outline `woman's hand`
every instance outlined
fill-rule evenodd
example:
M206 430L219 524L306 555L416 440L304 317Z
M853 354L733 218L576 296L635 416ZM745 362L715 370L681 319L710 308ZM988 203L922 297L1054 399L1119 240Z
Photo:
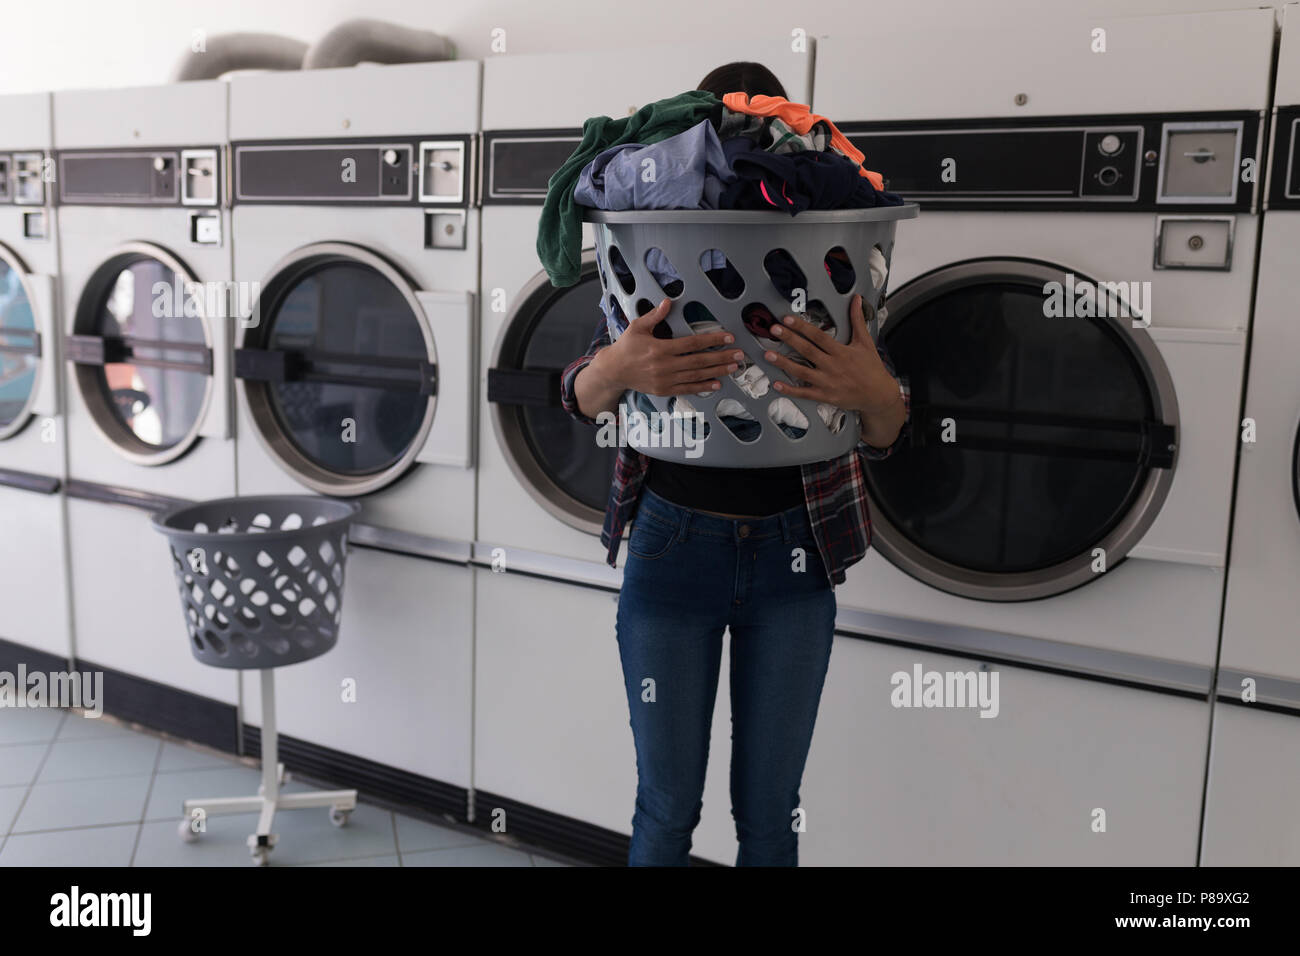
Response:
M591 418L601 411L613 411L624 391L630 389L649 395L670 396L711 391L721 388L720 378L737 370L745 357L742 351L705 351L734 343L734 336L725 332L702 333L687 337L657 338L653 331L669 314L672 302L665 297L654 310L630 321L628 327L614 343L600 350L575 379L574 388L580 410Z
M806 366L770 350L765 355L766 360L805 385L793 385L774 381L773 388L782 395L810 399L858 412L862 420L862 439L874 447L886 448L895 440L907 417L898 382L886 369L868 332L861 295L855 295L849 307L853 333L850 343L844 345L805 319L795 316L784 316L784 325L771 326L771 336L788 344L811 364Z

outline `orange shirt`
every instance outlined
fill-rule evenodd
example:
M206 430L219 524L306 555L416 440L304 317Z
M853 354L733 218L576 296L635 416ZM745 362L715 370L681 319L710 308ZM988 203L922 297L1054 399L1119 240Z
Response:
M830 129L832 147L859 165L861 174L867 178L877 190L884 191L883 178L880 173L868 170L862 165L865 159L864 155L851 144L829 119L810 112L809 105L790 102L783 97L757 95L751 98L743 92L733 92L725 95L722 101L725 107L733 111L759 116L772 116L780 119L798 134L807 134L817 122L825 122Z

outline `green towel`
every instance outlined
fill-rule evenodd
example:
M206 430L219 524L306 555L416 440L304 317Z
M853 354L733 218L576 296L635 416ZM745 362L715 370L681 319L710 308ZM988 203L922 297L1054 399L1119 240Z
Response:
M581 208L573 200L573 191L582 170L597 154L610 147L628 143L653 144L678 134L707 119L721 103L711 92L691 91L646 105L629 117L617 120L604 116L590 118L584 123L581 143L548 181L548 191L541 213L536 250L553 286L560 288L574 285L579 280L581 249Z

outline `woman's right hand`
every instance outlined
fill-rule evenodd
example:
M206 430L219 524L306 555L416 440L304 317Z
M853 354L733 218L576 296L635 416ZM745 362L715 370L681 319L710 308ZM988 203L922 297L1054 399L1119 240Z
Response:
M737 370L745 357L742 351L712 351L734 343L734 336L724 331L697 334L680 338L658 338L653 331L668 316L672 301L665 298L651 311L629 322L628 327L613 344L599 351L582 374L593 371L606 387L620 394L629 389L645 394L664 397L711 391L721 388L720 378Z

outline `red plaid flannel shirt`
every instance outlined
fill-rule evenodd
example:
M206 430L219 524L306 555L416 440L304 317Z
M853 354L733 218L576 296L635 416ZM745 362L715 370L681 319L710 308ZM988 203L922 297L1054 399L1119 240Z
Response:
M839 458L801 466L807 512L831 584L843 584L846 569L863 557L871 542L871 522L866 493L865 460L885 459L900 445L910 427L910 391L906 379L898 378L908 418L898 436L888 448L877 449L860 441L854 449ZM634 517L649 464L647 457L621 444L614 471L600 541L607 549L607 563L615 567L625 529ZM573 419L596 426L597 422L579 411L574 388L576 377L600 349L612 343L603 317L587 354L568 365L561 378L561 397L563 408ZM885 350L878 345L877 351L890 374L897 376Z

